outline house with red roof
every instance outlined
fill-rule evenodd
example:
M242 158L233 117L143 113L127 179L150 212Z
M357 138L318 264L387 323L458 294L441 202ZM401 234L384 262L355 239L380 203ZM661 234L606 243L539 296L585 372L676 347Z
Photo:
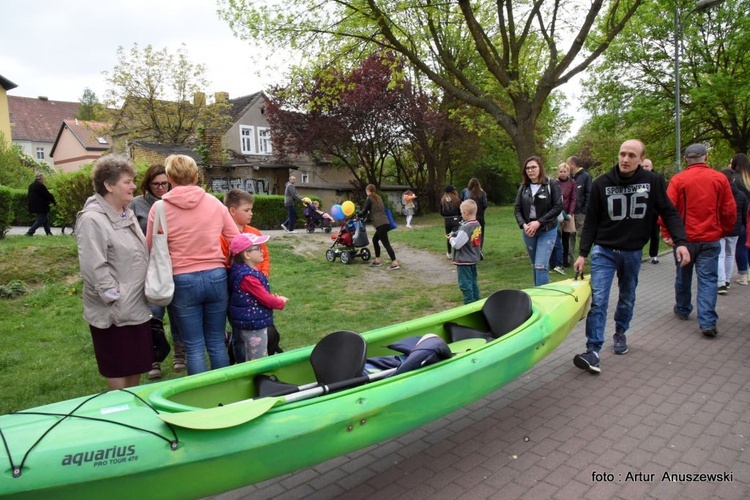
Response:
M51 151L63 121L67 119L72 119L78 114L80 106L79 102L54 101L42 96L35 98L12 96L8 96L8 104L10 120L12 143L19 145L24 152L37 159L54 166Z
M62 122L50 153L56 168L61 171L68 172L76 170L85 164L91 163L110 150L113 145L112 139L107 133L110 127L108 123L89 121L83 121L76 119L67 119Z

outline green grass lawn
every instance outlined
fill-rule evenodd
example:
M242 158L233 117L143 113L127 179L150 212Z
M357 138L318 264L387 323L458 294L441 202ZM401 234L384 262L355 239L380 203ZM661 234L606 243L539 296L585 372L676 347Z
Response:
M0 241L0 292L25 288L25 293L8 298L6 293L0 293L0 399L0 414L105 390L105 381L98 373L87 325L82 318L81 289L74 236L40 237L9 236ZM301 234L297 237L272 238L269 242L272 259L271 289L290 298L286 310L276 313L276 324L282 336L282 348L289 349L312 344L327 333L340 329L363 331L444 310L461 304L461 294L455 281L438 286L419 280L419 271L407 266L396 272L371 269L357 258L351 265L327 262L323 253L312 255L300 253L295 242L307 238L325 236ZM486 212L487 230L484 249L485 260L479 264L480 289L485 297L497 289L533 287L532 272L511 207L492 207ZM410 248L426 251L445 261L445 238L442 217L433 215L413 219L419 227L412 230L400 229L389 234L403 255ZM165 378L181 376L171 373L171 355L162 369ZM552 281L566 278L553 273ZM374 272L380 272L379 279L372 279Z

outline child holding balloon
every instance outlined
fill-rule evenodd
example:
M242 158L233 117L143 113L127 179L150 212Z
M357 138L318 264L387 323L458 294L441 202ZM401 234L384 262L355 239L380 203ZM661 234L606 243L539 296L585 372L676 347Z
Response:
M268 234L260 236L249 233L241 233L230 242L230 250L233 257L229 275L230 297L228 312L233 338L244 343L246 357L247 361L267 356L268 336L268 328L273 325L273 309L284 309L288 298L277 294L271 294L268 278L259 268L263 260L262 246L269 238Z

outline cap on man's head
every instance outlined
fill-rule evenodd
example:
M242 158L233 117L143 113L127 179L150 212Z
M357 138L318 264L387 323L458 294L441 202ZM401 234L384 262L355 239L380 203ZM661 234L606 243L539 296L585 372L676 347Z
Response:
M35 176L35 180L40 180L44 178L44 174L40 173L37 173Z
M689 158L693 159L702 157L707 155L707 150L705 146L701 144L695 143L697 144L692 144L688 146L685 150L684 154L685 158Z
M233 238L230 244L230 252L235 255L245 251L251 247L267 242L270 237L267 235L256 235L249 233L241 233Z

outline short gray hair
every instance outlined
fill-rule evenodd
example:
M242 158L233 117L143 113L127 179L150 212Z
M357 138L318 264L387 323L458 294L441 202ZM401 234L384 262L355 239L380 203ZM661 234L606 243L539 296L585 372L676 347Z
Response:
M111 154L100 157L95 163L92 172L92 176L93 186L96 193L102 196L106 195L108 191L105 186L105 182L112 185L117 183L123 175L130 175L135 177L136 171L128 157L118 154Z

